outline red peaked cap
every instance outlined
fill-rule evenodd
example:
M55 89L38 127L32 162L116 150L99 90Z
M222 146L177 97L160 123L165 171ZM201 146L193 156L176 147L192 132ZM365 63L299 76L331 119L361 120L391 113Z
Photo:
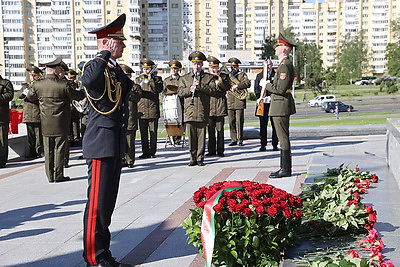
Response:
M96 29L88 33L92 34L96 34L97 38L97 39L106 38L108 37L117 39L126 40L123 33L123 29L126 19L126 15L122 13L119 17L109 24Z

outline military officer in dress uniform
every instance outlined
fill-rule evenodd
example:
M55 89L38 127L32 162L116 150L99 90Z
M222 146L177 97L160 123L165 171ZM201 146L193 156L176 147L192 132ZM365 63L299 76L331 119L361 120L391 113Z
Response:
M275 75L275 71L273 68L273 64L271 58L264 61L265 66L263 71L257 74L254 84L254 92L257 98L257 109L259 105L263 105L263 115L255 115L259 117L260 125L260 141L261 145L258 151L266 151L267 139L267 130L269 115L269 111L271 100L271 93L264 88L260 86L260 81L264 79L268 80L272 83ZM272 137L272 141L273 151L278 151L278 139L273 121L271 118Z
M83 93L75 90L72 83L62 78L64 74L62 57L60 57L50 62L42 64L46 67L46 75L44 79L36 81L28 92L27 99L32 102L39 101L39 105L45 157L45 171L49 182L59 182L70 181L69 177L64 176L64 158L67 152L66 146L69 130L69 126L70 116L70 99L79 99L83 98Z
M41 69L31 64L27 69L28 73L29 73L30 83L24 83L21 88L19 98L24 100L23 117L23 122L25 123L27 131L27 145L25 151L25 158L36 158L41 156L43 152L43 139L41 127L40 118L39 102L37 101L33 102L29 101L26 97L29 91L35 82L40 79L43 73Z
M217 94L210 97L210 113L208 127L208 152L205 156L212 156L217 155L223 158L224 154L224 117L228 115L227 108L227 103L226 92L231 89L229 75L225 73L219 73L219 64L221 63L216 57L210 56L206 58L209 63L209 71L214 77L215 82L217 87Z
M8 158L8 135L10 118L9 113L9 102L12 101L14 94L13 86L11 82L7 79L2 78L0 74L0 168L5 168Z
M278 68L272 84L267 81L263 81L260 85L265 86L268 91L271 92L271 102L269 114L274 123L280 144L281 149L280 158L280 169L277 171L270 174L270 178L290 177L292 172L292 168L291 147L289 137L289 125L290 115L295 114L296 112L295 103L291 91L292 86L295 75L294 68L292 61L288 58L290 53L295 45L289 41L280 33L275 51L275 52L279 60Z
M157 150L157 143L158 121L160 117L160 100L159 96L163 89L163 82L161 77L157 76L155 63L151 59L143 58L141 62L143 73L135 79L135 83L140 85L142 88L142 96L138 103L138 108L139 128L141 136L142 151L143 155L139 156L140 159L149 158L154 158ZM150 140L148 139L150 134Z
M210 105L210 96L215 95L217 90L213 75L203 71L203 61L207 61L205 55L199 51L194 51L189 55L189 59L192 63L192 71L183 76L180 80L178 95L184 99L184 120L187 128L189 141L190 159L189 166L196 166L194 165L204 166L205 143L206 139L206 127L209 119Z
M123 160L123 167L133 168L135 161L135 146L136 132L138 129L138 109L137 105L141 97L142 93L141 86L136 84L132 81L133 85L129 97L129 116L127 128L126 143L126 147L125 156ZM126 75L132 80L132 76L135 72L130 67L124 64L120 65Z
M123 29L126 19L126 15L122 14L115 20L107 25L89 32L97 37L98 54L85 64L81 80L89 102L89 116L86 130L83 140L83 150L88 166L88 199L84 215L84 234L83 238L84 248L83 256L88 266L130 266L132 265L118 263L112 256L110 249L110 241L111 235L109 228L118 193L122 163L125 151L128 116L128 99L133 84L116 61L122 54L125 47Z
M230 90L227 95L228 109L228 116L230 131L231 142L228 146L233 146L237 145L242 146L243 144L244 114L244 110L246 107L246 98L238 98L238 92L247 92L247 88L250 88L251 83L246 74L239 71L239 64L241 64L240 60L232 56L228 61L231 67L230 77L232 86ZM232 92L236 92L236 94L232 94Z
M165 78L163 82L163 95L167 96L168 95L174 95L178 93L178 89L180 80L181 77L179 73L182 67L182 66L181 62L175 59L174 59L169 62L170 72L171 75ZM178 144L178 146L181 142L181 136L172 136L174 144ZM180 103L183 110L183 99L179 98Z

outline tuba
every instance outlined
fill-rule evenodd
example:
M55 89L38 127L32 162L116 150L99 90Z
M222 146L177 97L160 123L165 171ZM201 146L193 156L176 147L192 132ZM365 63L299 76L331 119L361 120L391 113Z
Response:
M229 90L228 93L232 95L236 98L240 100L245 100L248 94L248 93L247 89L243 88L245 89L238 89L235 91ZM223 65L221 68L220 73L224 73L228 74L232 85L237 85L241 83L228 69L225 63Z

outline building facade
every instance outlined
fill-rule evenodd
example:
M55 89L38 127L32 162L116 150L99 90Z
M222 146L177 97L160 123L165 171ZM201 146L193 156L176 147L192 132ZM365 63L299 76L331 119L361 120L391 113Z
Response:
M29 64L37 65L58 56L62 56L69 67L76 69L79 62L91 60L97 52L96 36L87 32L110 22L123 13L127 14L127 21L124 29L127 48L120 62L129 65L139 74L140 70L139 61L146 56L164 67L170 59L179 59L187 66L187 58L191 50L201 50L207 55L214 55L224 62L237 50L246 52L243 61L258 63L261 57L264 40L269 36L278 36L279 32L286 28L291 27L299 40L319 45L325 69L336 65L337 50L346 35L355 36L361 29L365 33L364 37L369 49L371 72L375 75L383 74L386 70L385 52L387 43L395 41L390 26L391 21L398 18L400 7L395 0L331 0L308 2L300 0L110 0L9 0L1 2L0 41L0 64L0 74L11 79L16 87L27 80L25 67Z

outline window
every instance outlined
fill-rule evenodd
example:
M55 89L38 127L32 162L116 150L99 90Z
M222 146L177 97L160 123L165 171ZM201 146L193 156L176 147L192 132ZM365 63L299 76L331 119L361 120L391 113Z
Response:
M176 3L172 3L171 6L171 8L178 8L178 4Z

